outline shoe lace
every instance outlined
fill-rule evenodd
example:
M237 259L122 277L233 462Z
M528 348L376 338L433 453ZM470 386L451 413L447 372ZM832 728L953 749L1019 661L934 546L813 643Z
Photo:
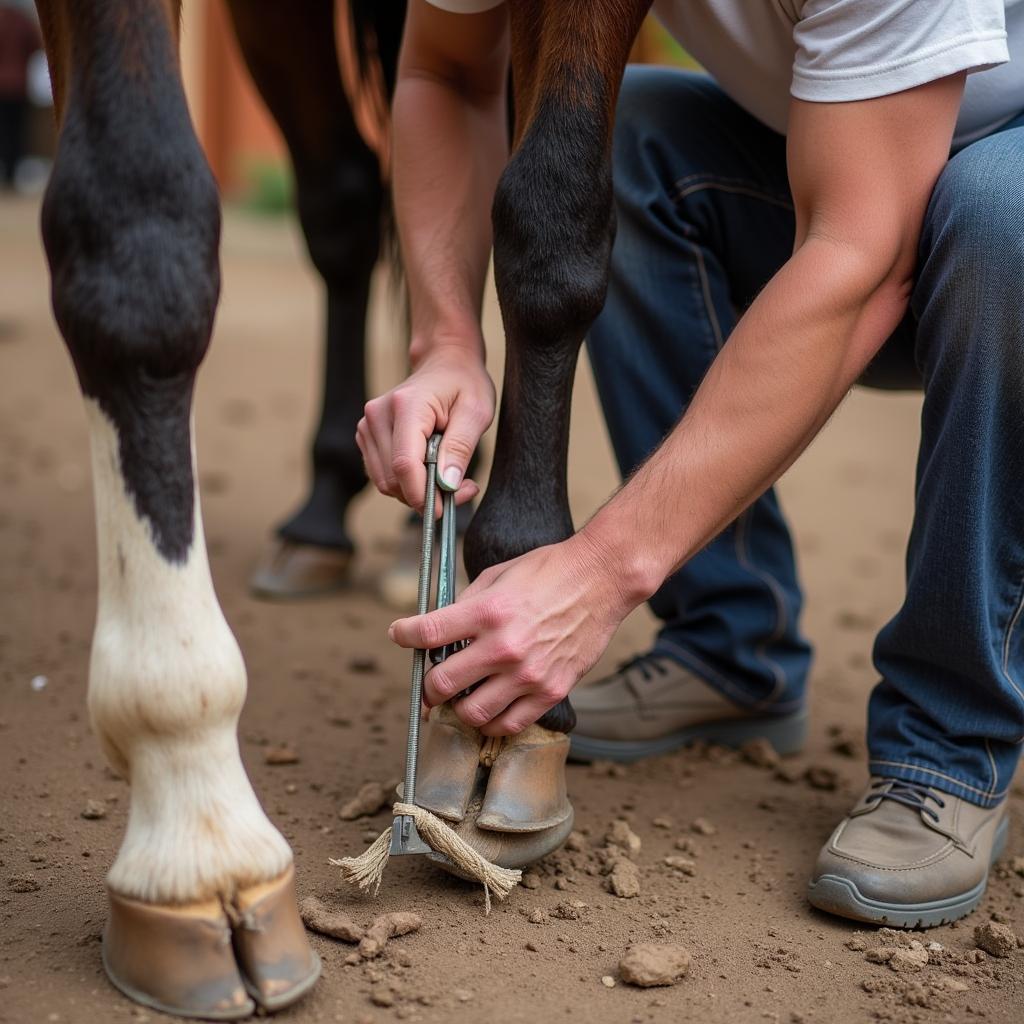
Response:
M929 786L919 783L884 778L872 783L871 788L878 791L868 795L866 802L878 805L884 800L891 800L926 814L935 821L939 822L939 814L925 803L930 799L941 808L945 808L945 801ZM882 791L883 786L890 786L888 790Z
M658 657L651 653L647 652L635 656L621 663L618 667L618 672L622 674L628 674L635 671L639 673L644 682L649 682L657 675L663 676L668 674L668 668Z

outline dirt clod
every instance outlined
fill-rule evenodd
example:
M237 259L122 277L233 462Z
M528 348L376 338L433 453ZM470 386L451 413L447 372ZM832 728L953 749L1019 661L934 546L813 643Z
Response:
M652 944L639 944L631 947L620 961L619 970L621 979L628 984L640 987L650 987L674 985L686 975L691 961L691 953L681 946Z
M355 923L345 914L332 911L317 897L310 896L303 899L299 905L299 912L302 920L306 927L316 932L351 943L358 943L363 938L364 929Z
M276 765L274 766L297 764L300 759L296 751L287 745L279 745L281 746L271 747L266 750L264 756L264 762L268 765Z
M693 860L679 856L670 855L663 858L663 863L670 868L690 877L696 875L696 866Z
M641 888L639 871L636 865L627 859L623 858L616 862L608 878L608 888L616 896L622 898L634 898L640 895Z
M359 944L359 953L365 959L371 959L381 954L390 939L418 931L422 925L422 919L418 914L410 912L394 912L378 916L364 934Z
M741 753L747 762L757 767L772 769L780 763L780 756L767 738L760 737L749 741L741 747Z
M31 876L16 876L8 879L8 889L13 892L18 893L28 893L37 891L41 888L39 882Z
M91 820L96 820L105 818L107 813L107 807L104 801L96 799L89 799L79 815L84 819Z
M827 791L832 791L837 788L839 779L838 774L835 770L827 766L814 764L807 767L804 777L811 788Z
M633 857L639 853L642 845L641 839L633 831L627 822L622 820L616 820L611 826L605 837L605 842L609 845L616 846L625 851L628 856Z
M703 817L697 817L691 824L691 828L694 833L705 836L711 836L717 834L717 829L713 824Z
M343 820L351 820L374 815L389 804L395 787L387 783L375 782L370 781L364 784L353 798L344 804L337 814Z
M615 987L616 983L614 978L610 975L606 975L601 977L601 982L603 986L610 989Z
M987 922L974 928L974 941L979 948L994 956L1002 958L1011 956L1016 949L1018 944L1017 938L1013 930L1007 925L994 922Z

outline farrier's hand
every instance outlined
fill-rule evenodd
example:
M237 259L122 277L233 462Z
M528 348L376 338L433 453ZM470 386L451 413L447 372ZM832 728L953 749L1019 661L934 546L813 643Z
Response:
M424 684L424 701L432 707L455 697L452 707L461 720L490 736L518 733L563 699L603 653L613 633L635 604L621 594L615 569L587 538L579 533L565 542L543 547L485 571L454 604L428 614L397 620L389 630L390 639L406 648L431 648L470 637L472 644L429 671ZM468 696L455 696L484 679Z
M434 432L444 431L438 465L445 482L457 488L456 501L459 505L475 496L480 488L464 474L480 438L494 418L495 389L481 358L461 346L437 346L424 356L412 374L401 384L365 405L365 414L358 424L356 438L371 480L382 493L398 498L421 512L425 487L424 459L427 441Z

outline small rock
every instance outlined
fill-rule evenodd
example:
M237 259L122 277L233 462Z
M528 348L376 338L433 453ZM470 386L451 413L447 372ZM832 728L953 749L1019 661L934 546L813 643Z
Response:
M606 975L601 978L601 982L603 986L610 989L615 987L616 982L614 978L610 975Z
M299 762L299 756L292 748L287 745L282 745L275 747L271 747L266 750L264 756L264 760L267 765L287 765L294 764Z
M761 737L749 741L740 748L740 752L746 761L754 766L769 769L775 768L780 763L780 756L767 738Z
M43 675L35 675L30 681L30 689L35 692L40 692L47 686L49 681L47 676Z
M676 849L694 858L698 856L699 849L695 841L692 837L684 836L676 839L674 845Z
M623 850L630 856L636 856L640 851L642 844L640 838L635 834L626 821L616 820L605 837L605 842L610 845L616 846Z
M343 805L338 814L339 818L346 821L374 815L390 803L394 787L386 783L376 782L367 782L358 791L356 796Z
M1024 856L1015 856L1010 862L1010 869L1018 875L1024 878Z
M525 947L528 951L535 952L539 952L539 947L536 942L531 940L526 942Z
M527 916L528 923L537 925L545 923L548 917L547 912L541 908L534 908Z
M669 818L660 816L652 819L652 826L659 829L670 830L673 826L672 820Z
M861 952L865 951L867 947L864 939L861 935L854 934L845 944L850 951Z
M937 988L952 992L962 992L969 990L969 985L965 982L947 975L940 975L932 979L932 984Z
M700 835L707 836L711 836L717 834L717 828L705 818L697 817L691 824L692 831Z
M555 906L550 915L560 920L578 920L582 918L584 913L587 909L587 904L579 901L563 901Z
M812 788L827 791L834 791L838 785L838 774L834 769L821 765L809 765L806 770L804 776L807 782Z
M454 989L453 995L458 1001L463 1003L471 1001L473 998L473 993L464 989Z
M688 876L695 876L696 872L696 866L694 861L684 857L678 856L667 856L663 859L663 863L670 868Z
M351 943L359 943L364 935L364 929L353 922L347 915L332 911L317 897L310 896L303 899L299 905L300 916L306 927L316 932Z
M897 973L918 972L929 963L929 955L927 950L918 942L916 948L894 949L888 962L890 969Z
M539 888L541 884L540 877L534 872L530 871L526 871L522 876L520 884L527 890L535 890Z
M102 800L90 799L80 813L81 817L88 820L98 820L106 817L107 811L106 805Z
M555 879L554 888L559 891L568 891L571 887L571 883L569 879L563 876L560 876Z
M630 947L620 962L619 971L621 979L628 984L640 987L649 987L674 985L686 975L691 961L691 954L684 947L669 945L641 944Z
M390 1007L394 1005L395 1001L395 996L393 991L386 986L375 986L371 991L370 1000L375 1005L383 1007Z
M987 922L974 928L974 940L977 947L994 956L1002 958L1010 956L1017 949L1017 937L1011 928L1007 925L993 922Z
M613 894L621 898L634 898L639 896L641 889L639 871L637 867L633 862L623 858L615 864L608 878L608 887Z

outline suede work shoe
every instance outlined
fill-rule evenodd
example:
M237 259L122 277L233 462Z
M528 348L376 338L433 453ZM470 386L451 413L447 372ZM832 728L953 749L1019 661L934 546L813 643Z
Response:
M627 762L671 752L698 740L736 748L756 738L767 738L781 755L794 753L803 748L806 731L806 709L783 715L770 715L742 708L726 698L671 657L645 653L623 664L616 672L602 680L575 689L572 699L578 722L571 736L571 757L577 761L604 760Z
M923 784L874 776L867 790L847 818L840 823L819 855L808 892L811 905L833 914L878 925L906 928L927 928L953 921L971 912L984 896L990 864L1001 855L1009 828L1006 802L988 810Z

